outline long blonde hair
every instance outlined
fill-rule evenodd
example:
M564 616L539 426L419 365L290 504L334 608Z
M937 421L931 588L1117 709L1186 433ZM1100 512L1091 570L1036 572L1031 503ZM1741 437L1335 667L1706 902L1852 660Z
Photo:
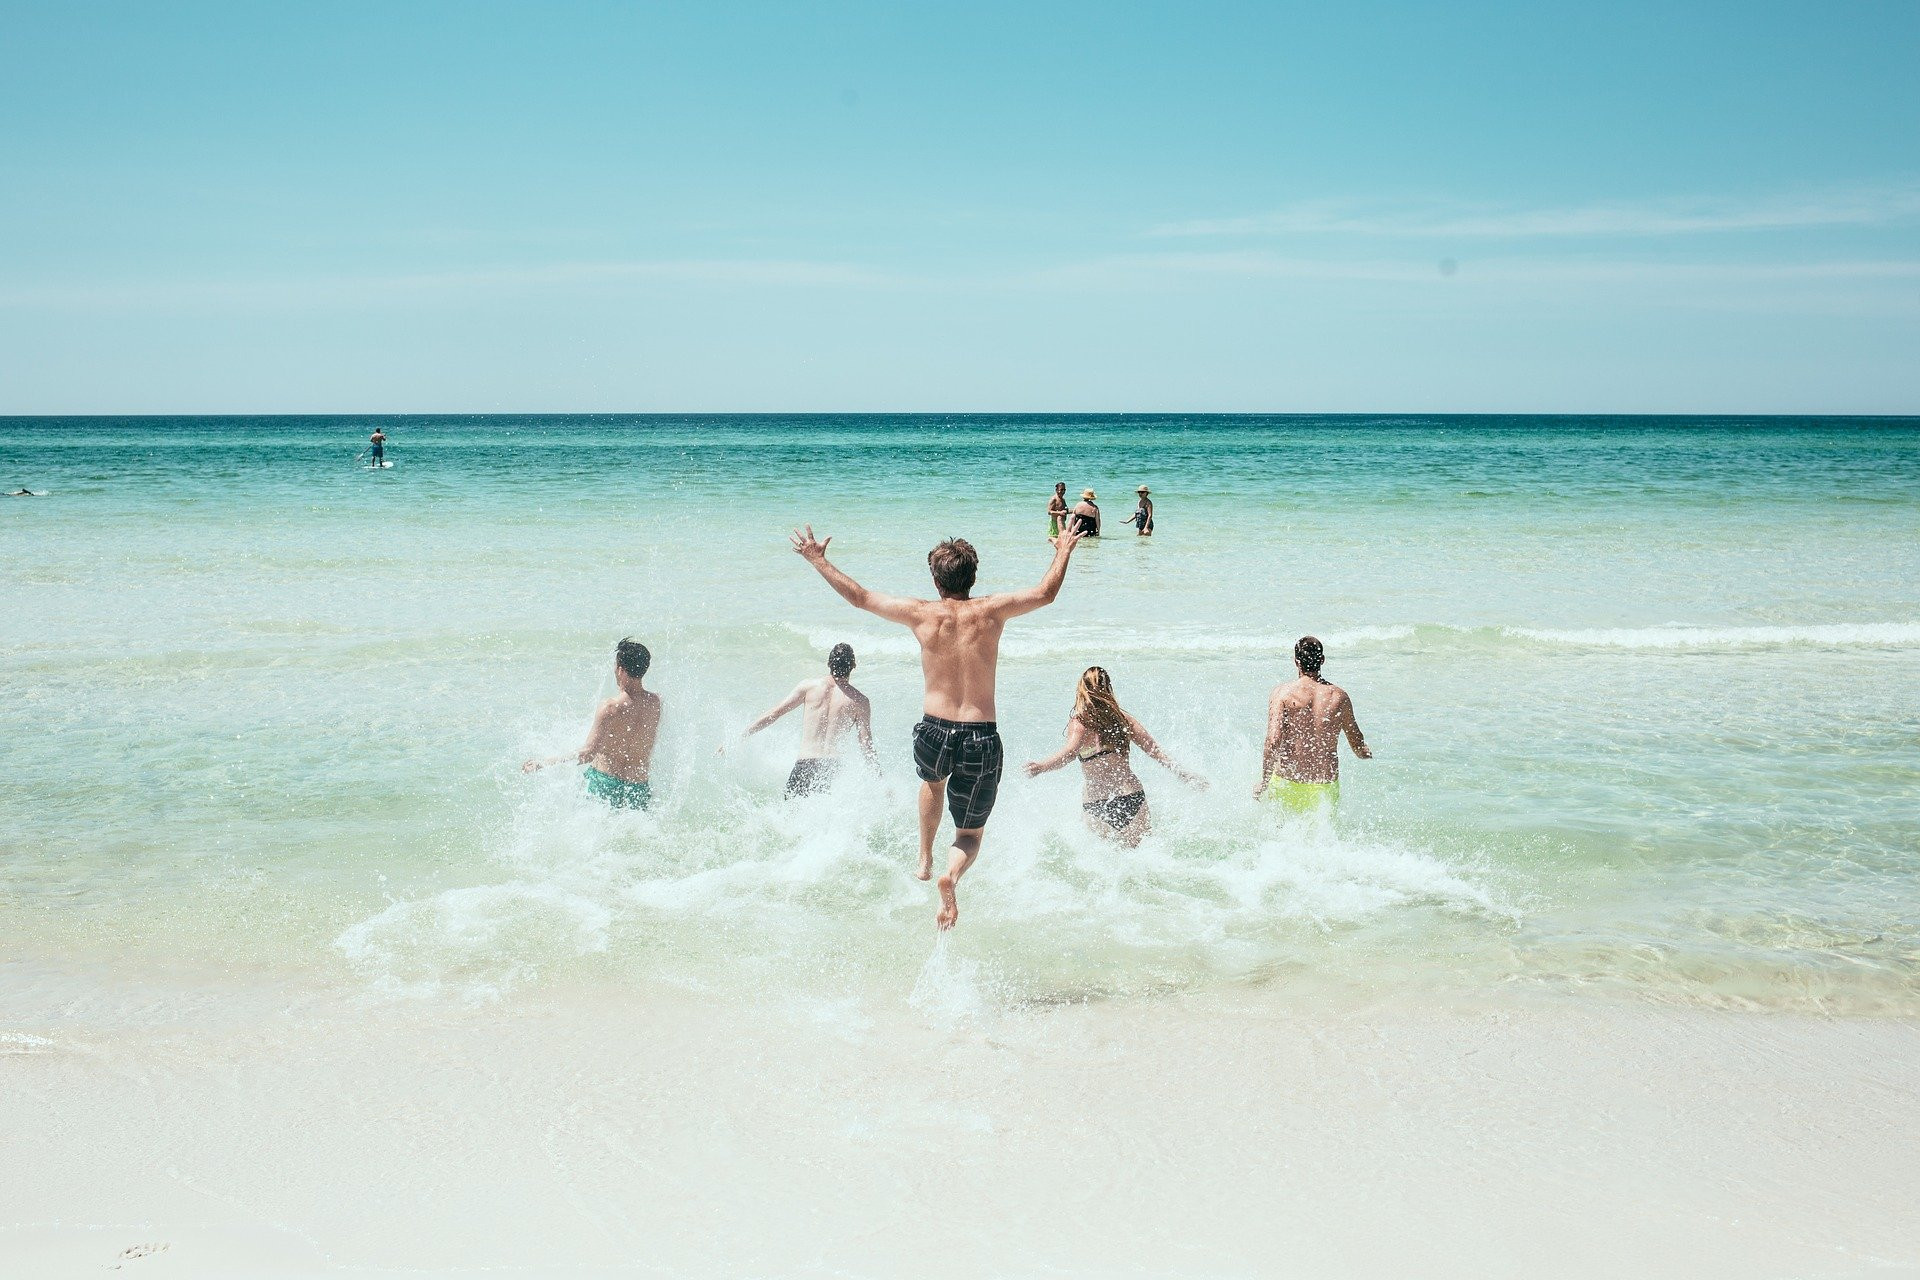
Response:
M1127 744L1131 738L1131 727L1114 694L1109 673L1103 668L1094 665L1084 672L1077 689L1073 717L1094 735L1096 742L1102 749L1111 750Z

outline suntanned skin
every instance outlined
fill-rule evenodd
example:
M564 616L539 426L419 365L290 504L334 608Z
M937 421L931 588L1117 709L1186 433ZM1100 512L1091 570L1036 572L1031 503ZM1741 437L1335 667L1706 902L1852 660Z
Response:
M1206 780L1180 767L1169 757L1138 720L1125 712L1129 737L1108 754L1081 761L1083 774L1083 816L1089 829L1102 838L1133 848L1151 831L1150 804L1144 802L1128 827L1117 832L1105 821L1084 812L1084 805L1145 790L1131 766L1130 747L1137 744L1145 754L1174 773L1180 780L1199 789L1206 789ZM1083 746L1093 746L1093 734L1077 716L1068 720L1064 747L1052 756L1025 764L1024 770L1029 779L1062 767L1077 758Z
M1059 528L1065 528L1070 514L1070 509L1065 497L1065 483L1056 483L1055 491L1048 504L1048 516L1058 519Z
M570 762L590 766L614 777L633 782L647 782L660 719L661 701L658 695L644 689L642 679L630 675L616 665L615 676L620 691L599 706L582 747L575 753L541 760L531 758L522 765L527 774L552 765Z
M1083 500L1073 507L1071 515L1079 517L1086 517L1092 521L1091 536L1100 536L1101 513L1096 503L1088 500Z
M964 724L996 721L995 688L999 642L1007 620L1049 605L1060 592L1078 535L1065 532L1051 540L1057 550L1039 584L1023 590L979 597L942 595L931 601L882 594L863 587L827 560L829 538L817 540L810 525L793 533L790 543L850 605L911 629L920 645L924 684L923 714ZM958 920L956 884L978 855L983 829L956 830L948 869L938 882L942 905L936 923L947 930ZM917 878L931 878L933 845L940 821L945 783L923 781L919 795L920 859Z
M1372 755L1357 724L1350 699L1345 691L1320 676L1304 674L1296 663L1297 679L1277 687L1271 694L1260 781L1255 790L1256 798L1265 795L1270 779L1276 776L1295 782L1324 783L1337 781L1339 768L1338 740L1343 733L1357 758L1368 759Z
M802 740L797 759L831 758L838 756L838 742L849 729L856 734L859 747L869 766L878 771L878 763L871 736L871 706L868 698L848 681L830 675L801 683L781 702L750 725L741 736L749 737L775 723L797 707L803 707Z

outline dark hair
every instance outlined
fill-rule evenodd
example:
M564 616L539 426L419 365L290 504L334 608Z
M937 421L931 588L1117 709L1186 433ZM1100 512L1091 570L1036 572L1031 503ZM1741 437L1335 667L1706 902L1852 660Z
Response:
M972 589L977 575L978 557L974 548L966 540L955 538L941 542L928 554L928 563L934 583L942 594L952 596L964 595Z
M1294 649L1294 657L1302 672L1307 675L1318 675L1324 661L1324 648L1322 642L1314 636L1308 635L1298 639Z
M616 646L616 665L626 674L636 679L643 678L650 666L651 658L650 652L644 644L630 638L624 638Z
M849 675L856 665L854 652L850 644L840 643L832 647L828 657L828 668L831 675L836 678L844 678Z

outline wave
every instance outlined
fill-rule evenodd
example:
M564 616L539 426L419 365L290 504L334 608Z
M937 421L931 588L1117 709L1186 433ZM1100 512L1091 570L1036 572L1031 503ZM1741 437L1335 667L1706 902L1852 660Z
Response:
M1542 644L1589 648L1659 650L1725 649L1801 647L1905 647L1920 645L1920 623L1853 623L1810 625L1717 626L1673 625L1641 628L1551 629L1512 627L1500 629L1504 634Z
M1509 625L1470 627L1430 624L1365 626L1319 633L1331 651L1379 649L1406 651L1514 648L1603 649L1687 651L1791 648L1902 648L1920 646L1920 622L1749 625L1745 626L1681 624L1615 628L1551 628ZM1060 626L1026 632L1011 629L1002 644L1002 655L1014 659L1090 653L1169 654L1290 654L1294 632L1236 632L1175 625L1152 631L1127 631L1109 627ZM781 624L788 634L803 637L810 648L823 650L844 639L862 653L911 656L917 653L916 641L905 631L854 633L844 629Z

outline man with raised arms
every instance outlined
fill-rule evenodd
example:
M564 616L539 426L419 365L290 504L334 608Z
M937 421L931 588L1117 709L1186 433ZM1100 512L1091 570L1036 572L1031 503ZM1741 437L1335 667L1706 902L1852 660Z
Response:
M828 676L802 682L784 700L755 721L741 736L747 738L773 724L797 707L804 707L801 748L785 787L788 800L827 789L839 767L838 743L848 729L854 731L865 760L879 772L871 734L871 709L869 699L849 682L856 663L851 645L841 643L834 646L827 657Z
M936 924L944 931L957 922L957 882L976 859L1001 776L1003 753L996 727L995 684L999 642L1006 620L1051 604L1060 591L1078 534L1066 530L1052 540L1057 551L1039 584L1021 591L971 598L979 560L973 547L961 538L943 541L928 554L928 565L939 598L929 601L884 595L864 588L826 560L829 538L817 540L810 526L792 533L792 546L853 606L911 628L920 645L925 689L922 719L913 734L915 768L923 783L919 796L920 856L918 878L929 879L943 793L956 829L948 868L938 881L941 903Z
M1312 636L1303 636L1295 645L1296 680L1276 687L1271 694L1260 784L1255 788L1255 797L1276 799L1288 811L1303 813L1331 806L1338 800L1339 738L1344 734L1357 758L1372 758L1359 728L1347 693L1320 675L1324 659L1323 642Z

